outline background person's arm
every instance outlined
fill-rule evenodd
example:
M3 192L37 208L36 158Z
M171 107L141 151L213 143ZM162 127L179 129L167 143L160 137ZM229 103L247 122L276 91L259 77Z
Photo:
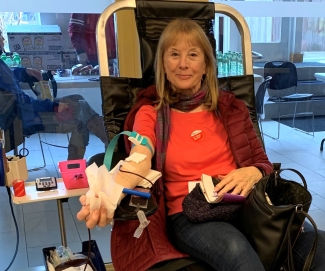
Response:
M42 75L40 70L29 68L23 68L17 67L13 69L13 72L15 76L19 82L27 82L33 80L32 76L33 77L40 81L42 80Z
M48 99L42 100L38 100L33 98L28 95L19 87L20 88L15 88L14 92L16 93L19 103L20 108L29 112L32 110L36 112L54 112L55 107L59 106L59 103L55 102L52 101ZM17 80L21 82L28 82L32 78L30 77L34 77L39 80L42 76L40 71L36 69L24 68L20 68L18 67L13 69L13 73Z

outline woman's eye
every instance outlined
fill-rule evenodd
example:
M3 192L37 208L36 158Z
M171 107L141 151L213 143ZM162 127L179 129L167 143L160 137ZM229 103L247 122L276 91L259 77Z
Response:
M191 58L192 57L196 57L197 55L197 53L190 53Z
M174 56L178 56L179 55L175 52L173 52L172 51L171 56L176 57Z

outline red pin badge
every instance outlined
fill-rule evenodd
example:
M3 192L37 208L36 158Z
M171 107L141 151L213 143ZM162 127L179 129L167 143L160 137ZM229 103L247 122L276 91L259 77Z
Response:
M194 141L202 141L204 138L204 133L200 130L196 130L192 132L191 137Z

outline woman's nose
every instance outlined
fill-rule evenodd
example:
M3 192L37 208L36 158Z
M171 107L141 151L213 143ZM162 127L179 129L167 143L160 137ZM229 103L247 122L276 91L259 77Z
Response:
M187 62L187 57L186 56L182 56L180 57L179 66L181 68L187 68L188 63Z

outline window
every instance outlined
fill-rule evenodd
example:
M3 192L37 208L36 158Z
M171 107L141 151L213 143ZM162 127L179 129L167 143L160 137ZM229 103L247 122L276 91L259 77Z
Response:
M6 36L7 30L6 32L7 25L15 25L28 24L39 25L41 24L40 19L40 13L38 12L0 12L0 28L3 32L3 36L6 37L7 35ZM8 50L8 44L6 39L5 42L5 49Z
M281 40L281 18L273 17L245 17L247 23L249 27L251 35L251 42L254 43L267 43L280 42ZM263 1L268 2L278 1L280 0L265 0ZM259 0L245 0L248 1L261 1Z
M305 17L303 19L302 34L301 51L304 52L304 59L308 59L310 61L315 61L320 60L325 63L325 17Z
M265 43L280 42L281 40L281 18L269 17L245 17L246 20L250 30L251 36L251 42L254 43Z

